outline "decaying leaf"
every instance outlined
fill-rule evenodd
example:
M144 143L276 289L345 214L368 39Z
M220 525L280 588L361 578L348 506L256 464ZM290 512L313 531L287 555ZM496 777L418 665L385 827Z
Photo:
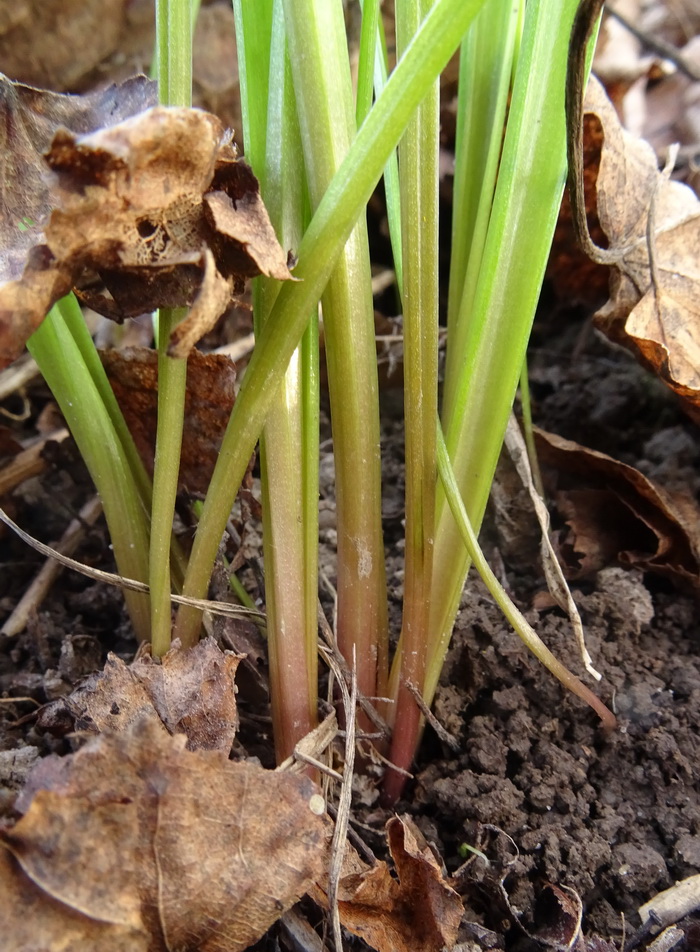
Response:
M696 590L700 584L700 514L694 499L668 493L637 470L606 455L541 430L536 430L538 454L541 462L557 471L556 505L570 529L571 537L562 547L571 551L570 573L574 578L590 574L615 561L667 576L684 586Z
M185 733L189 750L208 749L229 753L238 727L234 680L241 656L220 650L213 639L204 639L190 649L182 650L177 642L159 662L145 654L129 665L113 654L109 655L103 671L85 678L70 695L55 702L51 710L42 712L43 724L62 722L73 731L102 733L128 730L133 725L147 719L165 734Z
M628 347L697 413L700 409L700 202L689 187L669 180L668 175L658 171L656 158L650 145L623 130L614 109L597 80L591 79L584 110L597 116L603 126L604 140L597 184L598 216L612 248L621 254L614 272L610 301L596 314L595 322L610 338Z
M578 894L572 889L547 883L538 895L534 913L535 927L531 935L549 949L564 952L574 947L577 939L581 936L581 927L583 911L583 904Z
M0 836L0 884L5 898L12 898L3 913L3 949L9 952L32 949L123 951L197 949L201 952L233 952L247 948L304 893L323 868L327 819L314 813L309 804L317 789L307 777L268 771L249 762L230 762L220 751L186 751L184 736L169 737L146 721L123 734L98 736L69 758L47 758L37 769L45 783L34 795L23 818Z
M193 349L188 358L184 424L178 487L192 493L206 493L218 455L219 449L235 398L234 391L236 376L233 362L227 356L210 354L204 355ZM146 468L152 475L157 419L157 354L149 348L127 348L102 352L101 358L113 390Z
M399 881L393 878L386 864L380 863L369 869L346 875L339 881L338 903L341 923L347 929L362 938L378 952L439 952L454 945L463 910L460 898L447 882L430 848L411 819L406 816L392 818L387 825L387 834Z
M157 103L157 84L143 76L134 77L124 82L81 96L64 95L13 82L0 74L0 160L2 171L0 178L0 279L2 283L20 278L30 249L40 241L52 207L53 177L43 157L59 127L81 135L113 125Z
M176 355L182 358L225 309L232 295L240 291L246 278L262 273L284 280L290 277L285 256L275 237L251 170L236 157L235 149L216 116L194 109L155 107L112 126L82 137L60 128L55 133L45 161L55 174L39 214L44 233L32 233L32 246L27 251L21 278L16 276L17 256L14 246L6 251L15 268L0 290L0 349L3 366L15 358L54 302L74 287L83 274L98 272L110 296L83 293L84 301L116 321L161 307L193 306L193 313L173 343ZM2 196L4 214L12 219L10 233L16 234L21 224L16 219L24 191L21 177L14 176Z

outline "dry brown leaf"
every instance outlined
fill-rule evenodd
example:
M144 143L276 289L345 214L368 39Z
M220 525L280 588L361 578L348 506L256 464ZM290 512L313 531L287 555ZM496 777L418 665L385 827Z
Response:
M583 908L581 899L574 890L548 883L538 895L534 912L534 927L532 936L545 947L556 952L567 952L574 947L577 940L581 935L581 928Z
M218 319L233 293L242 289L245 278L261 273L283 280L290 277L284 253L276 239L252 172L241 162L217 118L200 110L157 107L105 129L80 137L59 128L45 159L56 175L45 204L54 208L41 234L33 234L22 277L0 286L0 349L3 365L15 358L54 302L72 288L84 273L98 272L111 297L82 293L83 301L116 321L161 307L194 306L193 317L176 352L182 358L193 340L192 325L200 336ZM21 178L14 176L2 196L3 208L15 209L24 193ZM7 252L17 266L15 246Z
M700 513L694 499L670 494L632 467L603 454L544 431L536 430L538 455L542 464L553 468L558 474L556 504L571 530L572 539L563 546L572 550L577 567L570 573L575 577L594 572L615 560L666 576L696 591L700 583Z
M24 875L18 861L6 850L0 847L0 882L3 891L2 900L4 925L3 946L5 952L96 952L150 952L151 946L145 933L126 926L90 919L61 902L54 899Z
M667 175L658 171L656 158L649 144L632 136L623 129L600 83L592 78L586 95L585 112L597 116L603 127L604 137L597 187L599 219L613 250L620 250L620 260L614 270L610 300L595 316L595 324L612 339L627 346L696 412L700 412L700 202L688 186L669 180ZM651 208L653 238L646 238Z
M192 493L206 493L233 404L236 375L233 361L222 355L202 354L193 349L188 358L184 424L178 487ZM113 390L146 468L152 475L157 419L157 354L148 348L127 348L101 352L102 361Z
M351 873L341 878L338 895L340 919L344 927L362 938L378 952L442 952L443 948L451 949L455 942L463 908L460 898L447 882L429 846L411 819L405 816L392 818L387 825L389 845L399 879L395 880L384 862L358 873Z
M52 176L43 156L59 127L81 135L119 122L157 103L157 84L143 76L135 77L124 82L83 96L61 95L10 81L0 73L0 160L2 171L0 178L0 281L5 282L20 278L29 249L39 243L51 210Z
M111 732L127 730L134 724L148 719L167 734L185 733L189 750L208 749L229 752L238 727L234 680L241 656L221 651L212 639L204 639L190 649L182 650L177 642L159 662L145 654L128 666L114 654L109 655L103 671L86 678L70 695L55 702L52 710L42 712L42 723L63 722L73 730L84 732Z
M315 787L307 777L267 771L251 763L228 761L221 752L185 750L185 736L168 737L144 722L127 733L93 738L79 751L52 767L50 757L37 769L46 785L36 792L24 817L1 835L0 885L4 896L17 897L4 911L3 948L7 952L30 950L150 950L197 949L201 952L234 952L248 948L320 876L325 859L326 819L313 812ZM28 919L27 902L35 915Z

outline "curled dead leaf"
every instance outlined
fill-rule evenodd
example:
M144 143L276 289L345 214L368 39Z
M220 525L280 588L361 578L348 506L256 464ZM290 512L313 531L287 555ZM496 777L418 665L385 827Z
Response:
M554 469L558 473L557 507L565 518L572 534L563 547L571 550L576 565L569 564L572 576L577 577L592 573L615 561L664 575L687 588L697 590L700 585L700 514L693 498L668 493L633 467L571 441L536 429L538 455L541 463Z
M5 282L20 278L30 249L40 241L52 207L53 178L43 156L60 127L77 135L83 135L119 122L157 103L157 84L143 76L134 77L124 82L81 96L64 95L14 82L0 74L0 151L3 173L0 184L0 281Z
M425 839L409 816L391 818L387 824L387 836L398 879L394 878L385 863L381 862L372 867L365 867L356 855L346 853L344 872L339 884L338 901L340 920L344 927L360 937L378 952L439 952L454 945L463 911L461 900L444 877L442 870Z
M58 128L45 159L53 173L41 210L42 229L32 232L30 246L22 239L24 270L17 278L18 256L14 245L6 251L14 266L0 290L0 348L3 366L15 358L54 302L74 287L84 273L98 272L109 295L83 294L90 306L116 321L157 308L195 305L191 316L173 345L181 358L213 324L247 277L262 273L284 280L290 277L285 254L277 242L252 172L236 155L235 149L216 116L194 109L156 107L84 137ZM19 176L15 176L2 194L3 208L14 218L24 190Z
M534 911L534 937L548 948L560 952L565 952L573 947L580 936L583 911L583 906L580 896L572 889L547 883L538 895Z
M678 395L695 415L700 414L700 202L689 187L674 181L658 169L656 157L649 144L629 134L621 126L616 113L599 82L592 77L586 96L585 111L596 115L602 125L604 136L597 187L598 216L612 248L619 251L619 260L614 271L609 302L595 315L596 326L612 339L632 350L641 362L652 370Z
M0 883L4 895L19 899L4 910L3 947L8 952L31 949L162 950L196 948L204 952L236 952L247 948L302 895L323 869L326 819L314 813L309 804L317 789L307 777L268 771L249 762L230 762L220 751L186 751L184 736L168 737L150 723L141 723L126 733L94 738L75 754L61 760L49 758L40 766L45 788L37 790L23 818L0 835ZM27 898L38 915L27 922Z

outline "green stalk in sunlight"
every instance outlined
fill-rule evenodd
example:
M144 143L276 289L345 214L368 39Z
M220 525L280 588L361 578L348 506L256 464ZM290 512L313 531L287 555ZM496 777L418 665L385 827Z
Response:
M448 299L448 326L447 359L443 400L443 415L449 416L455 388L459 379L476 285L479 277L491 212L503 141L503 132L514 64L525 4L516 0L489 0L467 34L461 47L455 154L455 163Z
M372 105L376 60L382 56L382 51L378 44L378 34L380 11L380 5L379 0L361 0L362 14L356 98L356 122L358 129L366 117Z
M522 366L564 185L565 165L564 93L569 36L576 0L528 0L499 172L479 273L467 313L458 317L467 321L455 379L445 382L452 398L442 414L447 446L472 526L479 530ZM461 596L469 560L444 494L439 491L431 615L431 659L426 678L424 696L427 703L432 701Z
M74 299L64 299L57 304L28 341L28 349L36 361L61 410L99 493L107 522L118 571L123 576L142 581L148 578L147 556L149 543L147 514L131 469L132 463L100 394L99 389L62 313L78 307ZM137 637L145 641L150 635L150 609L148 596L127 591L125 597Z
M373 75L373 85L375 98L380 95L387 81L387 52L383 21L380 13L378 0L361 0L362 10L362 21L361 42L358 61L358 84L356 110L356 119L358 128L363 124L371 105L371 88L367 91L369 84L369 75ZM396 283L400 298L402 292L403 278L400 197L400 192L397 153L393 149L384 171L383 179ZM374 43L370 44L370 33L374 29Z
M484 0L437 0L363 124L319 204L299 249L295 277L300 280L284 284L262 329L229 422L197 532L183 590L186 595L200 597L205 594L219 543L231 506L263 424L290 359L342 249L403 132L412 113L437 77L481 6ZM176 632L187 642L198 634L201 612L184 606L178 612Z
M400 196L402 215L404 397L406 498L404 603L401 635L393 662L389 694L394 701L386 713L393 728L389 760L405 771L410 767L422 717L409 685L420 690L424 682L429 633L435 515L436 465L436 428L438 397L438 241L439 134L439 80L435 81L414 115L399 146ZM431 5L431 0L398 0L396 4L397 54L400 58ZM404 783L405 774L389 770L384 781L384 795L393 803Z
M384 691L388 658L386 586L381 514L381 488L378 385L371 277L366 222L357 222L329 279L322 298L323 324L334 450L337 532L338 646L346 660L356 656L358 691L369 698ZM284 9L311 206L317 207L348 150L356 128L342 6L319 0L285 0Z
M277 759L279 763L291 755L297 742L316 725L317 669L318 403L318 322L312 317L299 347L295 351L266 421L260 443L265 587L273 728ZM288 57L281 0L235 0L239 60L246 64L243 123L246 156L260 180L261 193L279 239L285 248L297 249L302 235L304 166ZM255 281L253 296L256 331L263 325L279 291L279 282L261 277ZM246 25L252 20L258 21L253 42L267 45L267 56L251 57L247 48ZM267 116L267 127L250 121L252 114ZM271 34L264 38L260 26L269 22ZM270 6L271 16L261 8Z
M157 326L158 370L158 420L155 451L149 568L151 595L152 652L158 658L170 648L171 634L171 581L170 550L180 462L186 388L187 360L168 357L167 351L171 332L187 312L184 308L160 309ZM159 99L162 105L191 107L192 68L192 21L191 0L156 0L156 34Z

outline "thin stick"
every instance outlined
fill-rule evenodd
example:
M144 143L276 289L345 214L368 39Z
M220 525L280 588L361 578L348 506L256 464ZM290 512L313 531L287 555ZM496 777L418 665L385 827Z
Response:
M691 80L700 82L700 71L689 58L683 54L680 50L660 37L640 29L626 16L614 7L608 5L607 11L609 15L615 19L644 46L675 65L678 70Z
M1 633L7 637L14 637L24 630L31 614L36 611L64 567L53 558L49 558L43 565L2 627ZM93 526L102 511L101 498L96 495L89 500L80 511L78 517L72 520L57 545L57 551L64 555L70 555L75 551L84 535L86 526Z
M440 739L445 743L454 751L459 751L461 746L459 742L439 721L427 705L417 686L409 680L405 682L406 689L413 697L421 713Z
M19 537L38 552L94 580L132 591L148 594L150 590L148 585L136 580L90 567L67 556L53 548L40 542L23 530L0 507L0 520L10 527ZM230 617L245 616L264 619L264 613L241 606L222 602L203 599L196 599L171 593L169 598L175 603L189 606L216 614Z
M318 607L318 620L320 629L327 646L319 645L319 650L322 656L331 669L335 666L337 670L333 672L338 680L344 680L346 684L350 683L352 678L350 670L338 649L333 632L325 616L320 601ZM369 699L358 693L358 705L378 730L383 738L388 739L391 735L391 731L388 725L372 704Z
M27 479L46 470L47 464L42 455L43 449L49 441L61 442L69 436L68 428L63 428L50 434L19 453L0 471L0 496L6 495Z

